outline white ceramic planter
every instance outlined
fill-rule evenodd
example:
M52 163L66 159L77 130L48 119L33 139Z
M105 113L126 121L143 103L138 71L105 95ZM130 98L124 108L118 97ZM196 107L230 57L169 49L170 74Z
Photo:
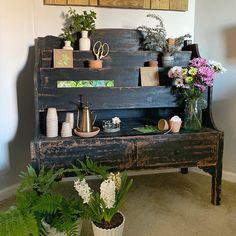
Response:
M65 47L64 45L63 49L68 50L73 50L73 47L71 45L71 41L64 41Z
M42 220L42 224L46 231L48 236L68 236L65 233L59 232L54 228L50 227L49 223L48 225L44 220ZM80 236L82 227L82 218L80 218L77 220L78 228L78 236Z
M125 219L124 215L120 212L119 213L123 216L123 220L122 224L115 228L111 229L104 229L97 227L92 221L92 225L94 236L121 236L123 235L123 231L124 227Z
M88 31L82 31L81 34L82 32L82 36L79 40L79 50L84 51L89 51L90 49L90 47L91 43L89 38L88 37Z

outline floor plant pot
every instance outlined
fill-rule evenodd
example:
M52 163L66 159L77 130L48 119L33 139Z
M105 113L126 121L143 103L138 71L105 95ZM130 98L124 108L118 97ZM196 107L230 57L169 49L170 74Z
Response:
M100 228L92 222L92 225L94 236L121 236L123 235L123 231L124 227L125 219L124 215L120 212L119 212L123 218L123 219L122 223L118 226L114 228L110 229L106 229Z
M47 222L44 221L46 220L42 220L42 224L47 233L48 236L67 236L67 234L62 232L58 232L55 228L51 227ZM78 227L78 234L76 235L80 236L82 227L82 218L79 218L76 223L77 223Z

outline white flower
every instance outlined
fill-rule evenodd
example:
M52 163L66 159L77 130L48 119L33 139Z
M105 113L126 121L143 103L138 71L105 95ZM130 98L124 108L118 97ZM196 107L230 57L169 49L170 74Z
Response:
M118 172L115 174L111 172L109 175L108 179L110 179L114 181L116 188L116 189L118 192L121 186L121 177L119 172Z
M176 66L172 67L168 72L168 77L171 78L182 78L182 69L183 71L182 67Z
M74 181L74 187L78 193L81 198L83 199L83 203L87 203L89 202L91 197L92 191L85 179L80 180L79 178L77 181Z
M105 205L106 208L109 209L113 208L115 203L115 190L116 188L114 180L108 179L101 183L100 190L100 196L103 201L104 201Z
M209 60L209 63L210 65L213 69L214 70L218 73L223 73L227 71L222 65L221 63L213 60Z
M181 87L185 84L183 84L183 79L182 78L178 78L176 79L175 79L174 83L176 87Z
M120 117L116 117L112 118L112 123L114 124L118 124L122 121L118 118Z

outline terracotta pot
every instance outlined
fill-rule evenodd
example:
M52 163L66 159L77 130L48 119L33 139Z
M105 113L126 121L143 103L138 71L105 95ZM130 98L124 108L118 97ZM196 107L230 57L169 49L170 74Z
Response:
M89 68L98 69L102 68L102 65L103 61L101 60L89 60L88 62L88 66Z
M160 131L164 131L169 130L169 125L168 121L164 119L160 119L158 122L158 128Z
M158 61L152 60L153 61L149 61L148 64L149 67L158 67Z
M123 231L124 227L125 219L124 215L120 212L118 212L122 215L123 219L123 222L118 227L110 229L104 229L97 227L92 221L92 225L94 236L121 236L123 235Z

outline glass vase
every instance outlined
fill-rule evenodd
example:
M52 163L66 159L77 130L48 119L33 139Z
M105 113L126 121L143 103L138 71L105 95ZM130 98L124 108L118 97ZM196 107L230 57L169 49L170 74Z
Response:
M192 131L198 131L201 129L202 125L202 106L200 100L201 99L193 99L195 100L190 100L186 101L185 108L184 126L185 130Z

